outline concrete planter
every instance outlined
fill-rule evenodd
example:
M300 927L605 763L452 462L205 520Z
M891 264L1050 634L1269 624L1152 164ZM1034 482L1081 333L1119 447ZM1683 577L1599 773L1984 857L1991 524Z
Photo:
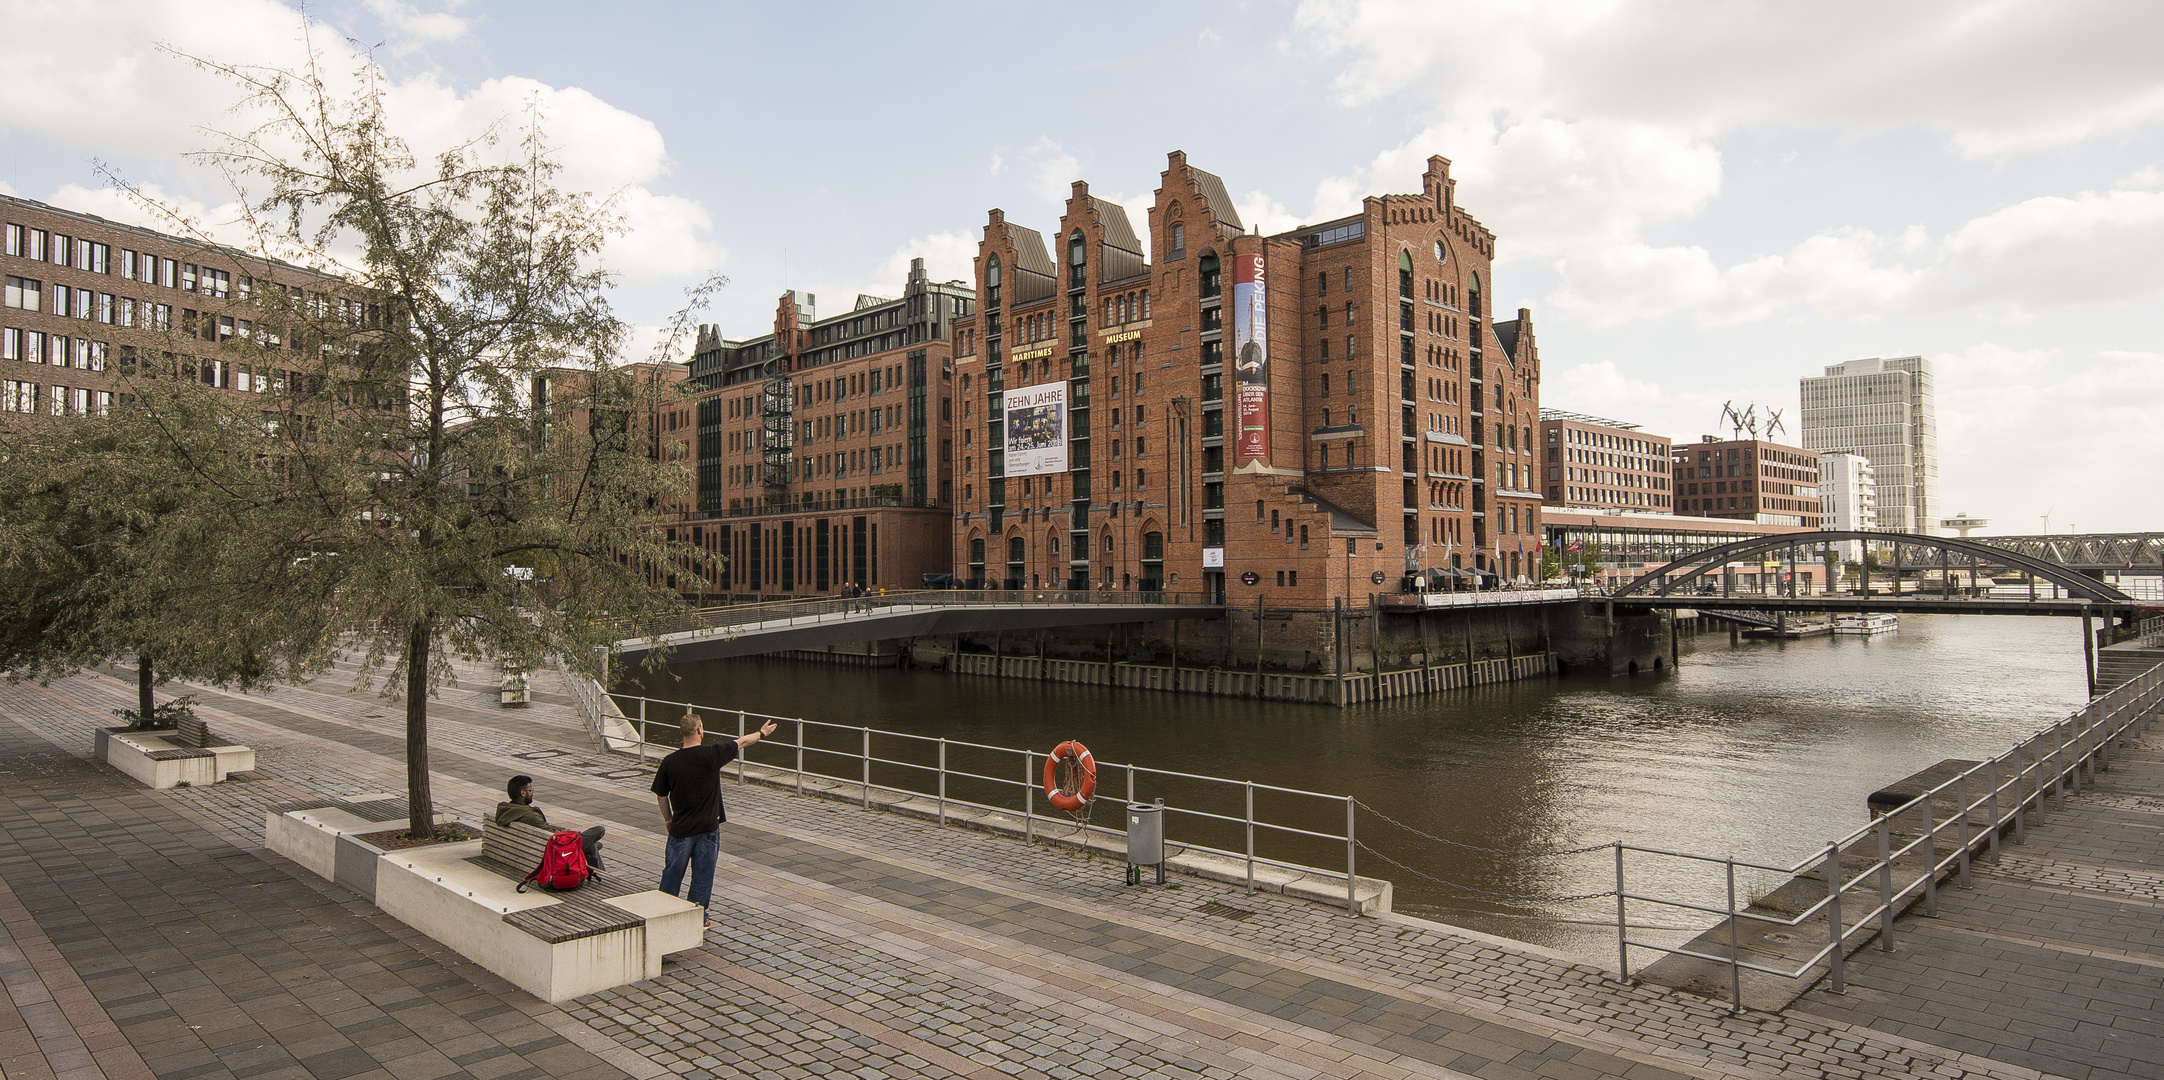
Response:
M123 727L99 729L94 735L95 757L154 789L168 789L182 785L201 786L223 781L230 773L252 771L255 767L255 751L250 747L235 745L198 748L183 745L168 731L132 731Z

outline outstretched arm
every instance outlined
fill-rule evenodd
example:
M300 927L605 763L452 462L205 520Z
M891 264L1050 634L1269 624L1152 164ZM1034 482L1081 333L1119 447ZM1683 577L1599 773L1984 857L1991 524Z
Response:
M764 737L771 736L778 726L774 720L769 720L756 731L742 736L735 740L740 750L747 749Z

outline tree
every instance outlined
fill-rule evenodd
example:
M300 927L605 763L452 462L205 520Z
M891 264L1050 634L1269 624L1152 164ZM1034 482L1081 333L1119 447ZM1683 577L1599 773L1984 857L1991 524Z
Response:
M215 541L228 523L216 519L217 501L201 498L204 484L216 484L231 465L215 452L223 404L194 386L168 382L155 396L176 437L156 456L136 452L130 425L105 416L76 417L28 416L0 430L0 546L0 670L40 679L131 656L138 671L136 723L149 723L157 714L154 686L175 676L251 688L273 673L255 623L216 618L217 598L254 593L263 582L236 580L219 572Z
M216 451L183 459L197 502L189 518L221 521L216 573L267 583L250 597L219 596L217 617L249 626L252 647L283 673L321 672L342 654L404 701L410 828L417 836L435 831L429 775L428 700L448 679L453 655L535 666L552 653L589 672L594 652L684 609L683 601L657 582L685 560L707 573L710 559L663 543L650 515L680 502L692 479L683 443L640 419L680 406L681 388L616 372L627 329L611 310L597 254L615 219L604 202L558 190L539 117L527 116L509 153L495 132L442 152L424 167L389 125L379 71L364 63L349 95L333 91L313 56L302 72L187 58L236 86L245 123L196 156L233 180L260 255L335 276L342 284L322 292L269 279L248 298L252 332L219 346L225 361L272 374L235 416L202 426L167 410L156 364L145 364L137 403L114 413L143 455L167 454L187 439L213 439ZM545 567L546 586L506 572L511 566Z

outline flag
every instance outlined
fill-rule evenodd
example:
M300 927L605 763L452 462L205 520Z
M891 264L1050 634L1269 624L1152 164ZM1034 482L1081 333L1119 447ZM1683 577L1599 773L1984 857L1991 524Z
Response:
M1581 542L1574 541L1562 550L1566 552L1575 552L1581 549Z

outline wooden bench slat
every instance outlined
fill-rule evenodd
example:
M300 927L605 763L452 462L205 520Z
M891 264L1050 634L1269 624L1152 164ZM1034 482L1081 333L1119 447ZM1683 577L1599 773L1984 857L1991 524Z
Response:
M557 904L506 914L502 920L547 942L553 944L634 928L645 924L643 917L594 901L581 902L576 897L564 896Z

